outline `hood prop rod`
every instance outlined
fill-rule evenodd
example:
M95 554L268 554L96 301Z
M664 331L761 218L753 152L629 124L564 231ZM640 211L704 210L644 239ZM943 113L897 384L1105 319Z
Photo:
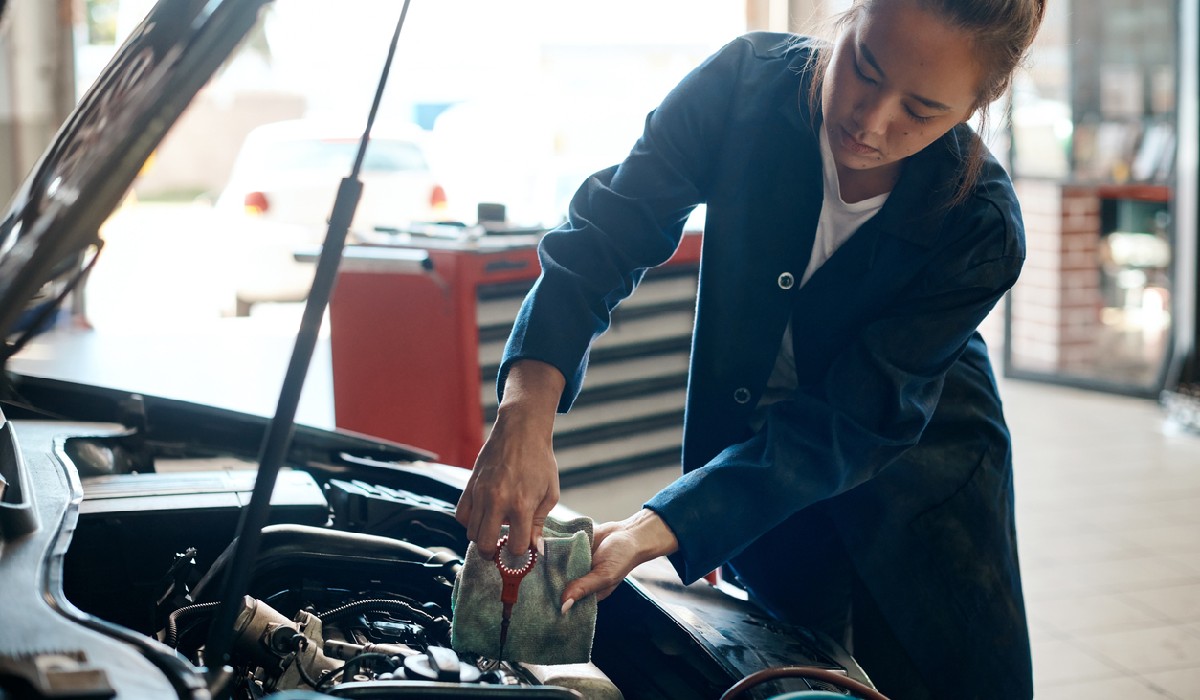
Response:
M260 464L250 502L241 514L231 566L226 567L219 606L210 628L205 651L209 690L214 698L226 697L231 679L231 669L227 668L234 632L233 628L243 595L248 586L260 543L262 529L267 523L270 500L278 474L291 442L299 399L318 338L324 312L329 300L341 259L347 233L362 193L363 185L359 178L371 132L411 0L405 0L389 48L351 173L341 181L289 364L281 390L274 418L270 422L260 452Z

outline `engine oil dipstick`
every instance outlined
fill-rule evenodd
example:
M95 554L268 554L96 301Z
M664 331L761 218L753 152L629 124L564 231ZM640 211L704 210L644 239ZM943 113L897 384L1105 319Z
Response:
M500 649L496 663L503 661L503 654L511 618L513 607L518 599L519 588L523 579L533 568L537 560L537 551L531 546L524 556L516 557L507 550L508 535L504 535L498 542L496 551L493 557L502 579L501 601L503 606L500 633Z

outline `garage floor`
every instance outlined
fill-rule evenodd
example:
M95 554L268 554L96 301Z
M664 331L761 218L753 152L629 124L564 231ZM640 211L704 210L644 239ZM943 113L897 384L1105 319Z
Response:
M1156 403L1004 379L1002 386L1017 453L1017 487L1023 566L1033 637L1038 700L1126 700L1200 697L1200 435L1172 431ZM12 366L18 371L132 389L270 415L287 361L298 315L295 307L259 308L251 318L199 320L159 314L152 325L109 321L91 331L63 327L38 339ZM624 517L673 476L674 469L660 469L565 491L563 503L600 520ZM299 421L323 427L333 425L328 337L319 346L299 410Z

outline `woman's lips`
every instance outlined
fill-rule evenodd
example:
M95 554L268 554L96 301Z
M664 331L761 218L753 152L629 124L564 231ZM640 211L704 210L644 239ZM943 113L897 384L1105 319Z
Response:
M847 150L854 154L866 156L878 153L877 149L862 143L853 138L845 128L839 127L841 145Z

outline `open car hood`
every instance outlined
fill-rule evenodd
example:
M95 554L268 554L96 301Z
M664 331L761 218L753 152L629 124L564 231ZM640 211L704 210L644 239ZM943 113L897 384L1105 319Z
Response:
M148 157L194 97L254 25L260 10L270 0L160 0L120 49L65 122L14 197L0 226L0 331L5 339L26 322L30 308L39 305L44 312L82 269L89 254L99 246L98 230L119 203ZM4 359L15 349L6 343Z

